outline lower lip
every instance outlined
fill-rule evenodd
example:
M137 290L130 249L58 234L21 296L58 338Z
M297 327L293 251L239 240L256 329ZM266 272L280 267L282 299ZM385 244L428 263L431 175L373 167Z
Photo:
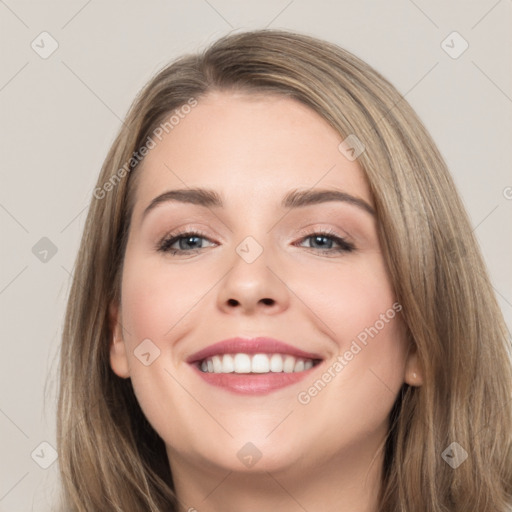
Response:
M194 366L195 370L199 373L200 377L208 383L214 386L220 387L235 393L249 395L260 395L267 394L299 382L319 366L317 365L309 369L301 372L286 373L282 372L259 374L244 374L230 373L228 374L203 372L198 368Z

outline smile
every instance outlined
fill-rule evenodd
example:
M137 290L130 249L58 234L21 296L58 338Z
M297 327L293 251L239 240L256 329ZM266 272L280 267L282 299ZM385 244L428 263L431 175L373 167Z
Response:
M221 341L208 346L189 356L186 360L201 379L209 385L237 394L252 395L261 395L276 391L296 383L310 375L325 358L315 352L309 352L287 343L271 338L260 337L251 339L237 337Z
M299 358L289 354L268 354L260 353L256 354L239 353L235 354L222 354L209 357L200 362L199 366L202 372L220 374L228 374L232 373L243 374L291 373L302 372L308 370L320 362L320 360Z

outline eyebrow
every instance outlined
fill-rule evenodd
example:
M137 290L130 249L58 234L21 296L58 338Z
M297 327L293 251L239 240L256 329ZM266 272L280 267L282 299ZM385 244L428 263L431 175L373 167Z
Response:
M317 204L334 201L339 201L347 203L357 207L372 215L375 215L375 211L372 206L362 199L351 195L345 192L332 189L310 189L306 190L292 190L285 195L281 203L281 207L290 209L304 207ZM168 191L154 198L151 202L145 209L142 215L143 220L151 210L164 203L173 201L203 206L209 208L222 208L224 205L221 197L215 190L200 188L189 188Z

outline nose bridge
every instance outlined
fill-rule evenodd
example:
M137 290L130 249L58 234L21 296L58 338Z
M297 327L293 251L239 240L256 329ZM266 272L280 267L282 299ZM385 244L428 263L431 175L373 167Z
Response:
M262 263L262 259L266 261L274 251L272 245L272 238L273 232L268 230L273 223L268 214L271 208L263 206L264 194L256 188L250 198L245 198L243 204L241 201L237 206L240 214L236 220L233 231L233 238L235 242L235 250L236 254L245 264L250 265L256 262ZM233 262L238 263L236 257Z
M260 307L268 310L279 311L288 306L287 290L282 280L277 277L276 272L279 266L274 248L271 243L272 237L266 234L267 226L260 227L257 232L248 230L241 230L244 234L242 239L234 248L234 254L231 260L231 269L222 281L218 299L220 308L231 310L235 307L248 312Z

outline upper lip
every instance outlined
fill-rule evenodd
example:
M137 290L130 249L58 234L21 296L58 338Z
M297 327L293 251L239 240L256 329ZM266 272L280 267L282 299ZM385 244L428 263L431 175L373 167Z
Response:
M187 363L195 363L216 355L241 353L254 354L259 353L272 354L274 353L287 354L306 359L323 359L320 355L316 353L306 352L282 341L267 337L246 338L234 337L213 344L206 347L191 355L186 359Z

